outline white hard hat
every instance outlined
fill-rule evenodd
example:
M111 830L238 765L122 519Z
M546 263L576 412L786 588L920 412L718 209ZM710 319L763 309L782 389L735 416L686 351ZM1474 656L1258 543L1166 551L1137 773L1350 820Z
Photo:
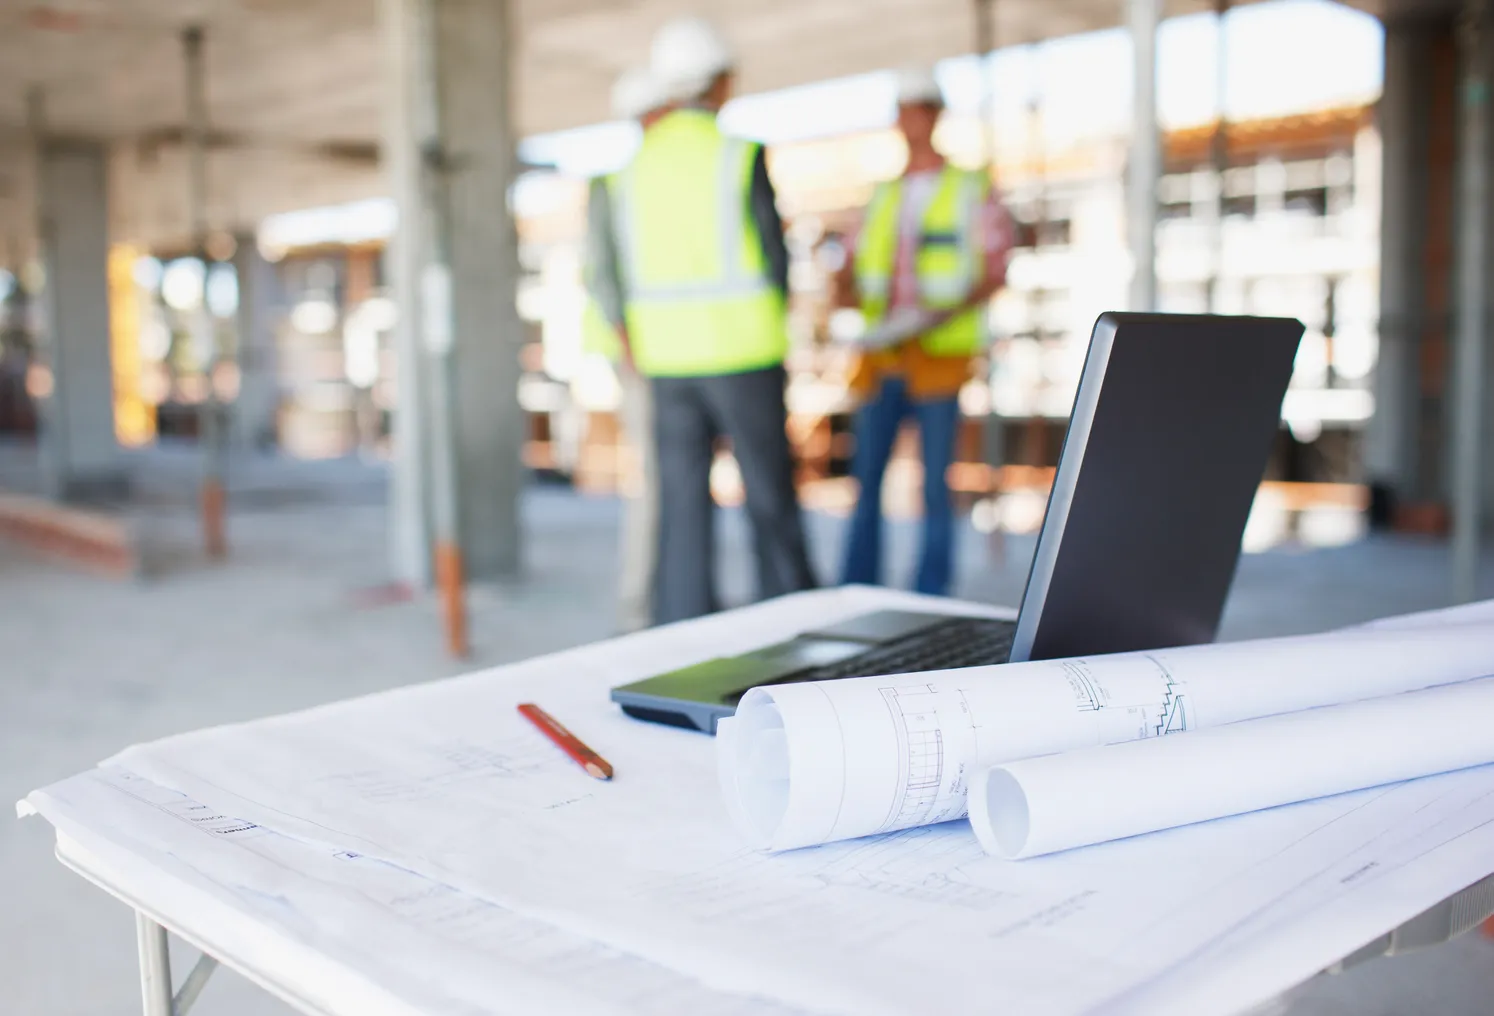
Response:
M668 98L648 68L639 66L626 69L614 83L611 93L611 104L612 114L619 119L637 119L665 104Z
M896 86L897 102L901 104L925 104L944 105L943 95L933 69L925 66L911 66L900 69L896 76Z
M683 100L698 98L717 76L733 69L735 60L729 45L716 28L706 19L695 15L673 19L659 29L652 42L650 68L659 85L670 99Z

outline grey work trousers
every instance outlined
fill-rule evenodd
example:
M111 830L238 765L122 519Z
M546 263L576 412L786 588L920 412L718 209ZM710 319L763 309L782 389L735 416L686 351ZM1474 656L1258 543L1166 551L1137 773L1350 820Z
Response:
M620 412L626 446L636 458L637 471L625 488L622 514L619 598L619 624L623 631L641 630L651 625L658 542L659 487L654 446L652 396L648 380L627 367L619 366L618 373L621 390Z
M785 371L778 366L743 373L695 377L656 377L652 382L660 503L660 536L654 608L655 623L667 623L707 614L719 608L715 581L714 508L709 485L715 442L723 435L729 438L742 475L755 555L759 599L815 587L816 583L807 553L801 516L794 485L792 457L786 434Z

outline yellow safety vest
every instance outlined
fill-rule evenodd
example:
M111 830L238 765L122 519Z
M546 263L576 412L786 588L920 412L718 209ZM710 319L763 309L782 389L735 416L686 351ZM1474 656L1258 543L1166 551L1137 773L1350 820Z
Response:
M582 352L601 355L614 362L620 361L622 356L622 347L618 332L607 319L596 302L588 296L583 302L581 326L582 330Z
M783 296L770 280L762 243L749 212L750 181L758 145L722 136L711 113L691 108L674 111L648 129L635 160L616 177L613 198L614 227L624 285L629 339L637 369L646 376L696 376L737 373L781 364L788 344Z
M989 192L989 180L982 174L963 171L946 165L923 213L914 266L921 304L936 309L957 307L966 300L984 277L986 254L974 227ZM854 268L864 316L869 327L879 322L887 312L898 243L902 180L880 183L869 205L856 250ZM920 339L923 350L933 356L969 356L984 346L986 329L985 307L977 307L955 316Z

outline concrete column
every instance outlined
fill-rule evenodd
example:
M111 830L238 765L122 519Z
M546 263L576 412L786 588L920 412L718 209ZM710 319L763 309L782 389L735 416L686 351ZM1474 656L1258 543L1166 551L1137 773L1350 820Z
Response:
M511 112L513 26L508 3L491 0L381 0L391 87L385 151L400 217L389 264L401 318L397 333L400 375L395 433L395 475L391 499L393 566L398 577L425 583L431 574L430 535L445 514L444 498L453 494L456 535L466 575L479 579L513 575L520 567L519 505L523 419L517 403L518 351L522 327L514 304L519 272L516 231L506 201L517 163ZM448 461L452 466L452 485L443 479Z
M1486 349L1488 338L1488 261L1490 144L1485 8L1484 0L1467 0L1458 29L1460 74L1457 215L1457 324L1454 338L1451 413L1452 589L1455 603L1476 600L1482 505L1483 438Z
M1135 266L1130 289L1130 310L1151 312L1156 306L1156 247L1157 193L1161 170L1161 141L1156 108L1156 36L1160 13L1160 0L1127 0L1127 18L1133 46L1133 118L1127 176L1128 198L1127 217L1129 244Z
M238 286L238 307L236 313L237 357L240 379L233 418L233 440L240 447L265 449L277 444L277 414L280 397L276 357L275 322L282 300L280 284L273 265L262 256L252 233L238 236L233 260Z
M1366 474L1388 513L1390 500L1414 485L1415 406L1417 395L1417 346L1422 327L1423 241L1425 228L1427 119L1420 114L1429 104L1430 32L1420 23L1392 22L1386 24L1383 89L1378 112L1382 136L1382 178L1379 353L1374 381L1375 413L1367 427L1364 448Z
M1207 285L1207 306L1211 313L1222 313L1222 280L1224 269L1225 180L1229 166L1228 151L1227 106L1228 46L1227 29L1231 0L1215 0L1216 30L1217 35L1215 48L1216 110L1217 118L1210 146L1211 193L1210 226L1212 231L1210 256L1212 260Z
M994 182L998 154L995 122L996 112L993 68L989 62L996 48L996 0L973 0L975 47L981 70L981 86L979 110L981 125L981 158L984 169ZM981 444L983 460L991 469L991 494L999 493L998 469L1005 464L1004 420L996 411L994 399L989 399L987 411L981 421ZM994 358L986 370L985 378L989 391L995 376ZM999 540L1000 529L996 529L991 536Z
M1382 183L1380 349L1374 384L1376 410L1365 436L1365 467L1371 485L1374 522L1436 535L1445 532L1448 524L1448 426L1446 393L1449 376L1449 344L1453 310L1453 272L1456 213L1454 161L1457 148L1456 59L1451 22L1444 18L1392 20L1386 26L1384 91L1379 111L1382 134Z
M114 429L109 319L106 148L102 143L39 138L37 147L38 229L45 268L44 321L40 354L51 374L51 392L40 403L40 460L48 494L61 500L118 497L128 486Z
M422 6L410 0L380 0L380 15L384 46L385 91L382 157L399 213L396 231L386 250L387 275L398 313L394 335L397 393L391 428L393 466L389 499L391 572L397 579L419 585L428 584L432 575L427 489L428 457L422 378L424 373L419 330L419 286L424 246L416 88L426 64L416 40Z
M205 305L197 313L195 328L200 329L208 352L202 370L209 383L198 413L198 440L202 461L199 503L205 550L210 558L226 557L226 486L227 458L225 408L219 397L217 384L220 351L210 316ZM212 262L208 255L207 164L208 128L203 29L192 25L181 32L184 79L185 117L185 140L187 167L185 194L194 253L206 268Z

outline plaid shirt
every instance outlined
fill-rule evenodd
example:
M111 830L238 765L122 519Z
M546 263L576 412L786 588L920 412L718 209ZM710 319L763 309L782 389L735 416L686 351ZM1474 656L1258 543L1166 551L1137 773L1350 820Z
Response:
M871 395L884 376L902 376L907 380L909 396L919 401L954 397L969 378L971 356L930 356L917 340L912 340L892 350L863 354L856 358L849 384L860 395ZM938 176L938 170L905 176L905 198L912 197L899 212L899 232L889 296L889 310L919 305L915 260L924 211ZM993 189L980 209L980 218L976 224L977 240L985 255L985 282L1002 282L1016 234L1013 219ZM854 243L859 245L859 230Z

